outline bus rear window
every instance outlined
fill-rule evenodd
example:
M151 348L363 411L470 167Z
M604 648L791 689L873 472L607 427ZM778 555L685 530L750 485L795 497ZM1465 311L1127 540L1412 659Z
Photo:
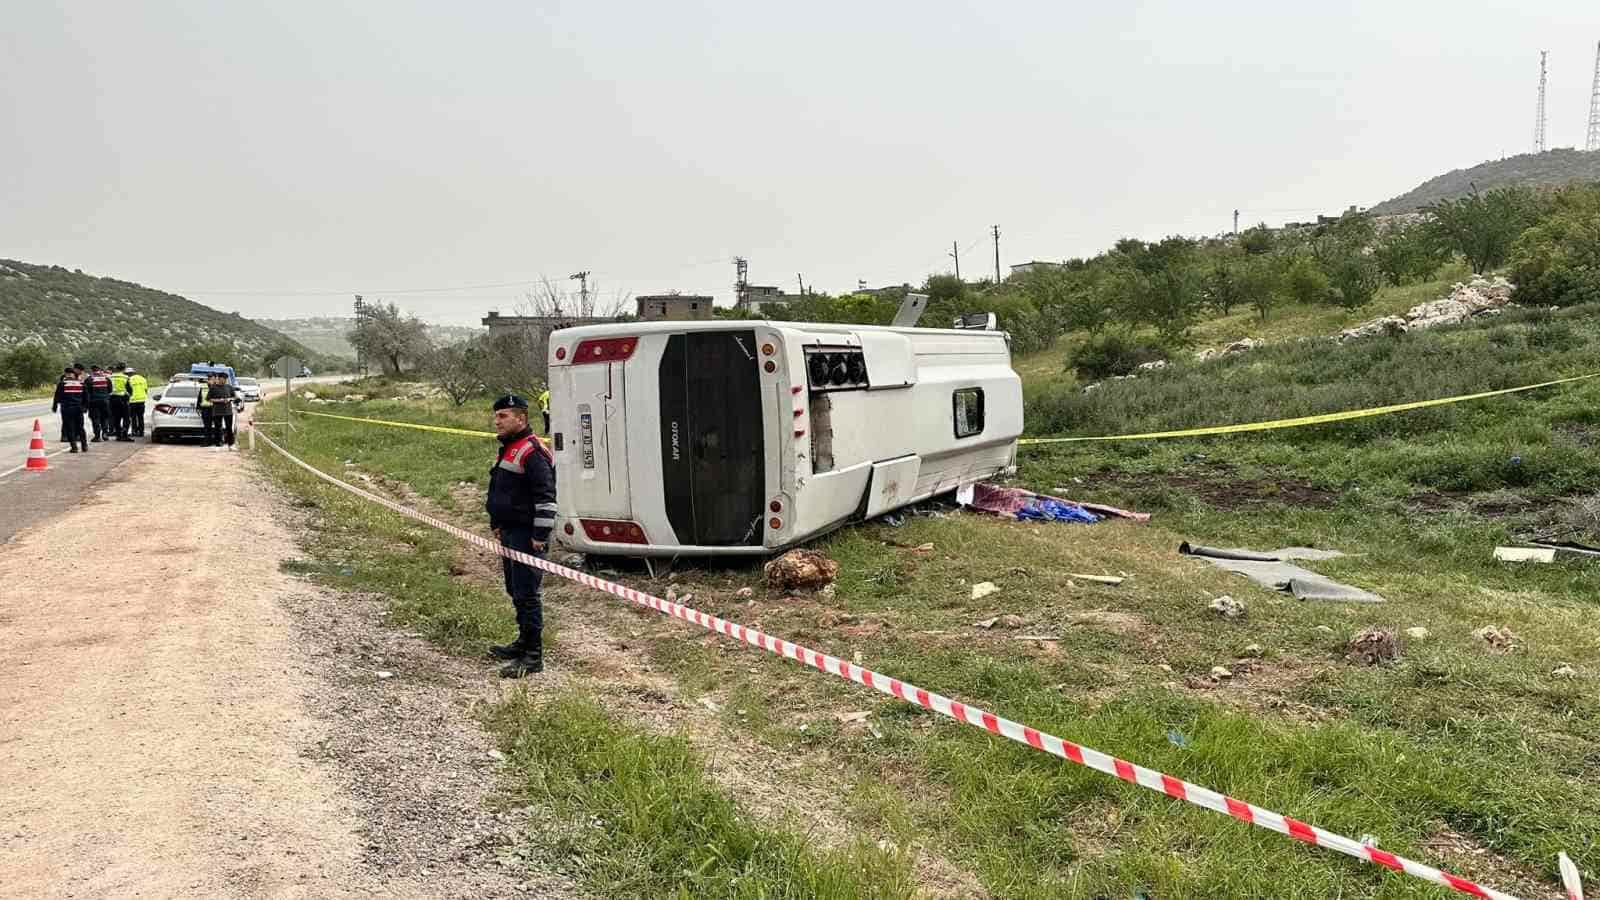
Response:
M954 391L953 399L954 434L957 439L979 435L984 429L984 396L981 388L969 388Z

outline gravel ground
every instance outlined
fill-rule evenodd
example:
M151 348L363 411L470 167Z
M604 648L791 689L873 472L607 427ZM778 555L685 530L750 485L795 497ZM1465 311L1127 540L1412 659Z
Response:
M472 705L502 689L478 666L438 655L419 640L383 627L377 604L329 592L283 572L279 563L297 554L288 506L252 477L237 455L158 445L136 454L60 515L21 530L0 553L0 784L0 897L206 896L573 897L563 877L544 873L537 859L502 862L500 850L529 822L530 812L491 809L498 778L489 739L472 715Z

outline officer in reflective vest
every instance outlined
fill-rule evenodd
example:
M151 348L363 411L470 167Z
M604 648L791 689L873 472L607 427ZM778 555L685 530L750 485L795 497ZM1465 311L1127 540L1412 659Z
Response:
M512 393L493 402L494 424L500 447L489 477L486 506L492 528L503 547L543 558L557 515L556 477L552 452L531 430L528 420L528 401ZM501 677L518 678L542 671L542 608L540 590L542 571L526 564L502 558L506 589L515 609L519 636L509 644L489 647L490 656L508 661L500 671Z
M131 366L124 369L128 379L129 398L128 405L130 424L130 432L133 437L144 437L145 425L144 415L148 396L148 380Z
M93 366L84 386L87 399L87 407L94 433L93 442L101 442L111 435L110 422L110 407L111 381L99 364Z
M88 452L83 420L85 397L85 386L80 374L69 365L58 383L52 404L52 412L60 411L63 439L69 442L71 453Z
M547 388L539 396L539 402L542 414L543 424L543 434L549 436L551 432L550 403L551 399L551 393Z
M125 363L118 362L108 374L111 384L111 392L109 400L110 418L110 434L118 441L129 442L133 440L129 433L129 389Z

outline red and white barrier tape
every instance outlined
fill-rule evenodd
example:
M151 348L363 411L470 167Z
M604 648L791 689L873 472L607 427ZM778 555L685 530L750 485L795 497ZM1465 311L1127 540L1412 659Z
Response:
M479 548L621 598L856 683L895 698L1114 777L1266 829L1476 897L1509 900L1516 897L1352 839L1071 742L840 659L685 606L524 553L335 478L288 453L263 433L261 439L291 462L335 486L456 537ZM1562 873L1570 900L1583 900L1575 866L1562 854Z

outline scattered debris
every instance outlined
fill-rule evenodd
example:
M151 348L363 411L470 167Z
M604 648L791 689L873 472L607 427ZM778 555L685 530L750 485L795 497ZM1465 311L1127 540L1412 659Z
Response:
M1550 673L1552 677L1565 678L1571 678L1576 676L1576 671L1573 666L1566 664L1562 664L1556 668Z
M1090 524L1098 523L1101 517L1073 502L1016 488L1002 488L979 484L976 488L970 505L975 509L1022 521L1051 521Z
M744 587L737 590L735 596L741 599L751 599L754 595L754 590L750 587Z
M1027 634L1023 635L1018 635L1013 637L1014 640L1022 641L1055 642L1061 639L1059 635L1032 634Z
M1223 595L1211 601L1208 608L1225 618L1231 619L1238 618L1246 614L1246 606L1228 595Z
M1504 547L1494 547L1493 558L1498 561L1507 562L1524 562L1553 563L1555 558L1556 550L1552 548L1532 548Z
M905 524L905 516L901 514L890 513L882 516L880 520L891 527L900 528Z
M677 594L675 586L669 586L664 595L664 599L669 602L677 602Z
M1096 583L1114 586L1122 584L1126 578L1114 576L1101 576L1085 574L1072 573L1068 573L1069 578L1088 581Z
M1314 630L1320 633L1331 635L1335 633L1334 629L1325 625L1317 625Z
M382 680L386 680L394 677L394 673L392 671L384 670L379 670L376 674L378 679Z
M1209 673L1211 678L1218 681L1229 679L1233 677L1233 672L1226 667L1220 665L1213 666Z
M1249 658L1261 658L1264 654L1264 649L1259 643L1251 643L1242 649L1242 656Z
M871 714L870 711L853 711L851 712L843 712L835 714L835 718L842 724L856 724L865 723Z
M1404 632L1408 639L1420 641L1429 638L1430 632L1426 627L1418 626L1407 628Z
M1172 673L1174 670L1171 665L1163 663L1157 665L1157 668L1161 671L1167 673Z
M698 701L700 705L713 713L720 713L724 707L707 697L701 697Z
M1510 629L1487 624L1473 631L1472 636L1487 643L1492 649L1504 652L1514 648L1517 637Z
M817 592L818 596L824 599L833 599L836 595L836 585L831 583L826 585Z
M501 751L497 749L491 749L485 754L488 760L496 762L503 762L506 758L505 754Z
M786 590L817 590L831 584L838 574L839 564L817 551L796 548L765 564L764 570L768 584L775 588Z
M1135 369L1139 371L1157 371L1166 368L1168 364L1167 360L1162 359L1140 364Z
M1399 644L1392 629L1368 628L1357 633L1346 645L1346 658L1370 666L1399 658Z
M999 591L999 587L992 582L985 581L974 584L971 589L971 600L978 600L995 593Z
M1216 567L1245 576L1271 590L1284 591L1301 600L1320 600L1377 603L1385 602L1382 597L1364 590L1332 580L1294 564L1289 560L1322 560L1343 557L1341 552L1299 547L1283 548L1265 553L1247 550L1205 547L1182 542L1178 553L1204 559Z
M1169 730L1166 735L1169 742L1175 746L1182 748L1187 748L1190 742L1186 736L1177 730Z

